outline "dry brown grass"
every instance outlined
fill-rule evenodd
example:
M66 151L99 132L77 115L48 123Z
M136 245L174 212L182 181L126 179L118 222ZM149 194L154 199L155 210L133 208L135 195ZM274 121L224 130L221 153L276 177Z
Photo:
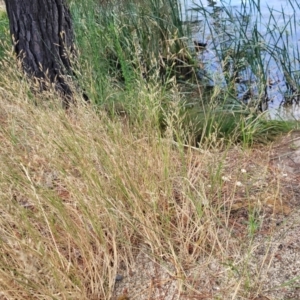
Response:
M0 284L2 299L109 299L113 296L121 298L150 299L251 299L261 291L259 274L254 274L247 262L258 245L252 242L256 232L273 233L271 216L290 213L288 204L280 186L280 172L269 166L269 148L244 150L240 146L228 147L218 140L219 146L213 149L204 145L199 149L177 146L168 137L162 138L149 121L141 127L116 118L112 120L107 115L80 104L67 112L60 110L58 96L47 93L35 97L37 105L32 104L32 95L24 78L14 70L9 76L1 75L0 96L0 191L1 195L0 218ZM134 290L115 289L115 279L118 272L130 278L130 271L139 263L139 273L154 269L151 290L142 280ZM146 95L141 92L141 103ZM146 97L158 97L155 93Z

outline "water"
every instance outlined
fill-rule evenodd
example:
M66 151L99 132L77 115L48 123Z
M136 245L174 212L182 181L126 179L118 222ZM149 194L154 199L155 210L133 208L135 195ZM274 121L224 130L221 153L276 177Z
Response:
M195 21L201 19L201 13L197 13L197 9L204 7L228 7L239 9L243 5L253 6L253 1L237 0L221 0L223 1L217 0L218 1L210 0L179 0L182 10L182 21ZM256 4L259 5L262 13L265 17L266 20L269 16L270 9L274 9L274 12L278 11L278 13L274 16L281 20L282 13L280 12L284 11L286 15L290 15L294 14L294 10L290 4L290 2L286 0L274 0L270 1L264 0L256 1Z
M256 1L234 0L215 1L209 0L180 0L182 12L182 22L192 25L192 39L208 43L207 49L199 54L199 60L203 62L204 67L200 74L208 85L220 85L225 87L227 83L224 73L224 53L229 53L228 50L233 51L234 55L230 56L228 72L233 74L237 64L245 64L238 72L238 82L235 86L238 97L242 102L247 94L256 95L265 94L269 110L273 116L278 110L282 118L300 118L299 102L300 86L300 32L296 31L300 24L299 20L300 12L300 4L293 0ZM288 109L283 108L283 103L292 102ZM265 86L263 88L260 82L264 82Z

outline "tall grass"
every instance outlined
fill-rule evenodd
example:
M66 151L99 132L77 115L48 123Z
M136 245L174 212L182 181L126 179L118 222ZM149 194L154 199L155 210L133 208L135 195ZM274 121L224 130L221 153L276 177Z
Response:
M78 75L93 102L103 106L113 114L134 115L132 119L145 121L144 106L156 109L153 125L164 129L172 114L173 109L181 111L180 119L183 135L180 140L184 142L193 140L195 144L213 131L241 140L240 128L246 121L248 129L253 124L251 120L256 120L255 125L249 132L257 133L268 127L268 123L262 120L237 99L235 82L238 76L251 77L246 84L253 106L267 104L267 70L265 70L266 59L262 56L265 51L258 28L254 28L250 38L247 28L251 26L249 19L243 26L239 18L226 19L226 25L218 29L223 36L216 37L212 34L212 40L222 65L228 89L215 87L212 95L206 95L205 84L197 77L199 61L190 45L191 39L191 26L180 21L183 8L175 0L161 1L155 0L144 2L124 1L118 4L111 2L104 4L90 0L84 2L71 4L76 32L76 38L79 51ZM150 90L155 90L158 96L155 102L141 103L140 94ZM229 30L234 31L234 26L241 28L242 37L228 41L225 37ZM173 102L172 90L176 89L183 93ZM201 8L208 22L212 18L208 11ZM226 125L222 124L223 116L232 116L226 119ZM226 14L232 16L233 12L226 8ZM271 132L274 127L273 123L267 131ZM212 113L222 117L212 118ZM248 139L252 141L256 138L252 137ZM257 103L255 93L259 99ZM213 33L213 28L209 29Z
M166 76L166 81L168 77L167 67L169 60L174 54L175 58L180 52L184 51L184 44L181 40L184 36L179 17L176 8L176 1L170 1L164 2L152 0L146 3L136 3L129 1L125 1L120 4L112 2L107 3L104 7L94 1L88 1L72 5L72 9L75 21L77 37L77 42L81 49L86 49L79 55L83 62L93 68L93 72L87 79L97 82L97 86L101 86L109 80L102 75L109 73L115 79L123 82L127 90L131 90L135 84L135 80L142 78L150 79L154 76ZM101 103L104 94L96 91L95 96L91 95L97 103Z
M220 103L220 95L229 96L214 89L209 105L202 97L201 83L191 80L189 88L197 88L195 96L182 85L182 68L190 68L195 61L184 36L186 30L179 20L175 2L152 0L145 3L126 1L120 3L92 1L70 2L75 26L79 60L74 62L76 75L92 101L92 105L82 104L77 94L78 104L67 112L61 109L59 96L53 91L36 92L33 85L18 68L7 44L1 58L0 89L0 266L0 287L2 299L129 299L169 299L200 298L205 293L217 299L255 298L264 287L261 278L269 251L254 271L251 266L251 258L258 244L254 239L255 233L260 228L268 199L272 199L278 210L282 212L285 193L281 193L280 176L269 168L269 148L251 150L245 147L260 139L265 141L275 133L292 129L288 123L270 122L227 101ZM130 287L118 291L116 281L122 274ZM148 271L151 284L139 281ZM148 257L147 264L138 263L140 255ZM211 290L210 280L216 280ZM241 211L242 217L235 217Z
M121 273L126 278L130 278L130 269L136 267L136 259L141 253L162 266L176 286L176 291L168 290L168 294L180 299L200 296L204 289L196 277L207 276L210 264L216 264L223 270L222 275L209 271L211 275L218 276L220 281L216 296L226 298L234 292L242 297L256 294L258 276L246 284L246 279L252 274L247 262L257 245L250 240L235 236L234 212L249 206L251 210L246 215L245 231L254 234L260 223L257 212L264 209L264 199L271 196L274 201L281 201L282 197L278 190L278 179L262 161L268 161L267 151L245 152L240 147L233 149L216 135L197 149L174 141L172 134L181 132L173 121L177 115L176 110L165 131L171 133L163 138L150 122L145 121L143 126L130 125L123 119L111 118L104 112L98 112L90 107L73 107L67 115L59 106L59 101L55 95L46 95L53 105L34 105L28 96L27 87L14 80L7 87L2 84L0 104L1 108L0 147L1 234L0 254L1 268L1 293L7 299L110 299L114 293L116 275ZM128 295L135 293L139 299L156 298L149 292L142 292L144 287L137 284L137 291L128 289ZM159 289L166 285L163 277L153 272L157 283L152 287ZM154 92L149 91L141 97L154 100L158 95ZM268 188L261 188L256 184L248 186L249 182L268 182ZM136 277L148 271L141 265ZM242 167L247 169L247 176L240 171ZM247 168L249 159L253 169ZM237 281L234 273L240 274Z

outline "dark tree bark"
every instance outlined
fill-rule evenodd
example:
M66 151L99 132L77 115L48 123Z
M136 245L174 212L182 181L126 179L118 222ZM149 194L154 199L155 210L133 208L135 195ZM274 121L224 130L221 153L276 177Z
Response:
M67 105L72 98L72 92L65 79L65 75L69 74L73 74L71 66L70 55L74 54L74 38L71 15L67 6L65 0L5 0L6 7L10 25L10 31L13 39L15 52L17 56L21 61L24 70L29 76L38 78L43 88L45 87L44 83L48 81L55 84L56 89L61 92L64 98L64 104Z

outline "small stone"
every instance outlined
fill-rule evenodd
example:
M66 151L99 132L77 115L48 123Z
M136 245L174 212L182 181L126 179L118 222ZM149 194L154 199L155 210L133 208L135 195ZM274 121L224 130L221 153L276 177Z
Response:
M115 281L118 282L122 281L124 277L122 275L118 274L117 274L115 278Z
M221 176L223 177L221 179L225 182L229 182L230 180L230 175L229 177L225 176Z

